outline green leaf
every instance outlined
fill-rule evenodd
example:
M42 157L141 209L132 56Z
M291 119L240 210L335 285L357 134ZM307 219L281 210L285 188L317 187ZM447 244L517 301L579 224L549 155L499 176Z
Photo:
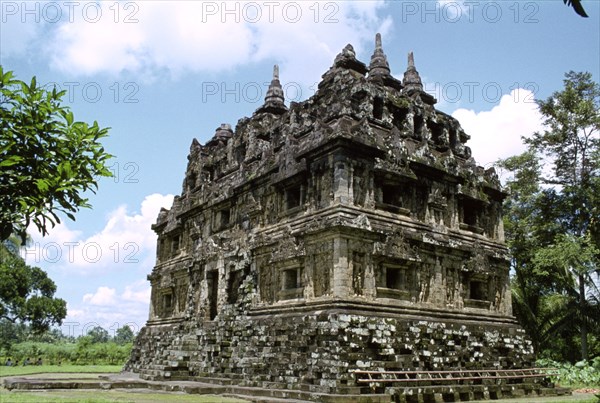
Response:
M22 162L24 159L23 157L16 155L11 155L4 159L5 160L0 161L0 167L8 167L16 165Z
M35 182L37 187L40 192L46 192L49 188L49 184L47 180L43 179L37 179Z

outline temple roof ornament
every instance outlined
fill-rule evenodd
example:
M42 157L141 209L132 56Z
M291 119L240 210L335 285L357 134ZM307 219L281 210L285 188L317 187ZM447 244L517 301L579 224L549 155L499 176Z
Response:
M351 44L347 44L339 54L335 57L333 68L342 68L355 70L361 74L366 74L367 68L365 64L360 61L356 59L356 54L354 49Z
M371 61L369 67L369 77L381 76L386 75L390 75L390 69L388 61L386 56L382 48L381 33L376 33L375 49L373 54L371 57Z
M265 97L265 101L264 105L259 108L256 113L265 112L276 114L281 114L287 111L287 108L284 103L284 92L281 84L279 78L279 69L278 65L274 65L273 72L273 77L270 84Z
M423 91L422 81L418 72L415 67L414 58L412 50L408 55L408 65L407 69L404 74L403 84L406 91Z
M404 91L407 95L411 96L415 94L418 94L422 101L430 105L434 105L437 101L433 96L425 92L423 86L422 81L418 72L416 69L415 65L413 52L411 51L408 55L408 65L407 69L404 74L404 77L402 83L404 87Z

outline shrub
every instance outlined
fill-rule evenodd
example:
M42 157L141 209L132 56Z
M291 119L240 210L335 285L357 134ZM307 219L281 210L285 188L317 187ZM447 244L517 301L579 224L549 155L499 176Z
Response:
M557 375L551 377L554 382L563 386L587 386L596 387L600 385L600 357L597 357L590 362L586 361L580 361L575 364L565 363L561 363L551 360L546 359L540 360L536 363L538 367L553 368L557 368Z

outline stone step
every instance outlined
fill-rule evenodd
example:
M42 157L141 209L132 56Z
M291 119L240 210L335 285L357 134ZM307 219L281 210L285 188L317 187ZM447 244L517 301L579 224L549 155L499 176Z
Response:
M397 384L384 387L376 388L377 391L385 391L388 396L395 396L400 403L413 402L416 396L423 396L425 401L450 401L493 400L505 398L515 398L532 397L530 398L545 396L544 392L548 390L548 395L556 396L560 394L559 388L552 389L536 388L530 384L502 385L438 385L408 386L404 387ZM570 390L564 389L564 395L570 394Z
M193 380L199 382L218 385L232 385L237 380L243 379L241 375L237 374L230 374L233 375L238 375L234 377L219 377L201 376L197 376L193 377ZM224 375L223 373L218 375Z

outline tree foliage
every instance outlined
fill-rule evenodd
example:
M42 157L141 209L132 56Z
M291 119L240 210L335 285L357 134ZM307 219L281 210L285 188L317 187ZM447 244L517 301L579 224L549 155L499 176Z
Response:
M580 358L587 359L589 355L588 344L597 345L596 335L600 333L600 311L598 283L600 268L600 86L592 80L591 74L570 72L565 75L564 89L537 103L544 120L545 130L524 139L528 149L525 153L499 162L501 167L513 172L513 178L506 183L512 196L506 202L505 226L507 240L512 253L515 272L513 280L513 296L515 313L532 338L537 352L551 351L562 356L550 358L576 360Z
M132 330L129 326L125 325L117 329L114 339L115 342L120 345L128 343L133 342L135 336Z
M95 327L89 330L87 334L91 343L104 343L109 341L110 337L110 336L107 330L99 326L95 326Z
M5 72L0 65L0 241L7 239L11 234L16 233L24 239L28 225L32 222L44 236L49 224L53 226L61 221L57 213L62 213L74 221L74 213L83 207L90 207L87 199L81 195L86 191L96 192L97 178L112 175L105 163L112 156L106 153L100 141L108 132L108 128L100 128L97 121L90 125L76 120L69 108L60 104L66 91L48 90L38 85L34 76L29 84L14 78L11 71Z
M563 0L563 1L566 5L571 6L578 15L582 17L587 18L588 16L583 7L580 0Z
M33 332L39 333L48 330L52 324L61 324L66 315L66 302L62 299L54 297L56 285L41 268L28 266L21 257L10 252L4 245L0 243L0 318L14 323L19 322L29 324Z

